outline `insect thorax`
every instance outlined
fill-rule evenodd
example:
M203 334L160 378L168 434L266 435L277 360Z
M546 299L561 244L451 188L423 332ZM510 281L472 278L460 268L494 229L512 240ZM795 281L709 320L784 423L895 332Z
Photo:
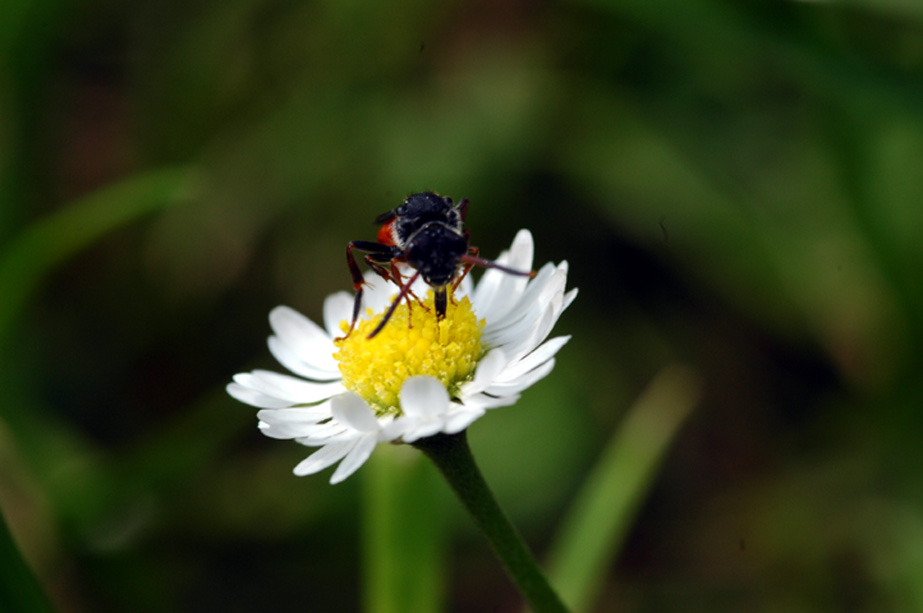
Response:
M460 212L454 207L451 199L442 197L432 192L424 192L409 196L402 205L395 209L394 234L395 242L400 246L406 245L417 232L425 225L432 222L439 222L458 232L462 231L462 221Z

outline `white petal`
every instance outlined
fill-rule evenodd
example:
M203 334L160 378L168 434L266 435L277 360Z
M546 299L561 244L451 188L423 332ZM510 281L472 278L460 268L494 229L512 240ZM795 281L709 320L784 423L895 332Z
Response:
M381 428L374 413L367 403L357 394L353 392L346 392L331 399L331 410L334 418L338 422L360 432L376 432Z
M504 396L512 394L517 394L526 389L549 374L553 369L556 360L552 359L535 369L513 381L501 383L495 383L485 390L486 393L497 396Z
M277 361L290 371L303 377L318 381L331 381L340 379L341 375L334 361L333 368L319 351L315 356L308 356L296 350L277 336L271 336L268 340L268 345L270 352ZM332 361L332 356L335 351L335 347L331 342L329 346L329 357Z
M270 313L269 318L271 327L276 334L293 344L311 344L318 341L329 341L329 337L322 328L300 313L289 307L282 305L274 308Z
M387 281L372 271L367 271L364 276L365 284L363 292L362 304L360 310L360 318L364 318L366 309L371 308L374 313L379 313L387 306L391 304L394 295L399 292L399 288L393 283Z
M472 301L479 318L485 318L489 321L500 318L510 311L519 299L529 282L528 277L514 275L495 269L487 269L474 291ZM530 271L533 259L534 243L531 233L527 230L520 230L516 235L509 251L501 254L496 261L515 270Z
M327 445L332 442L353 439L360 435L357 431L332 419L315 425L306 435L297 437L295 441L302 445L315 447Z
M499 348L491 350L478 362L474 378L461 386L463 393L472 394L482 391L493 382L496 377L508 366L508 361L503 350Z
M343 334L340 328L340 322L351 320L354 301L354 297L345 292L340 291L325 298L323 313L325 327L328 335L332 338L337 338Z
M412 417L435 416L445 412L450 401L447 391L442 383L434 377L425 375L411 377L404 381L400 393L401 410L406 415Z
M394 434L386 429L395 421L395 416L390 414L377 417L379 428L376 438L378 442L390 442L399 436Z
M331 443L326 445L303 460L294 468L293 472L298 476L303 476L318 472L342 459L355 445L357 441L354 439Z
M540 270L536 277L530 284L513 314L528 305L539 304L543 309L551 296L562 291L566 284L567 274L567 264L563 263L556 266L551 263L546 263Z
M296 404L307 404L327 399L342 392L344 388L340 382L317 383L265 370L256 370L251 373L241 373L234 376L234 381L242 386L250 388L269 396L288 401L289 405Z
M313 406L305 407L295 407L280 409L264 409L257 412L257 418L263 421L269 422L273 424L292 423L318 423L326 419L330 419L332 415L330 401Z
M265 421L258 422L258 428L262 434L270 438L281 440L294 440L308 435L315 426L315 424L301 425L288 425L290 424L275 425Z
M455 434L465 429L486 413L483 409L470 407L466 407L462 410L456 411L447 416L443 430L447 434Z
M319 326L303 315L286 306L279 306L272 310L269 317L271 326L279 340L305 362L321 369L335 371L337 367L332 355L335 350L330 336Z
M266 436L279 439L292 439L301 437L310 436L316 431L318 423L330 417L330 407L327 403L313 407L276 409L265 409L258 412L257 417L260 421L259 428Z
M496 377L496 381L503 383L513 380L527 373L550 359L570 340L571 336L562 336L550 340L544 343L522 359L506 368Z
M562 290L567 278L550 263L541 268L537 276L530 284L514 308L505 316L492 320L488 319L483 337L485 342L494 346L502 346L522 338L541 316L554 296L559 283Z
M412 425L411 421L404 416L400 416L384 426L379 436L379 441L391 441L402 438L404 433L408 427Z
M465 405L471 407L471 410L480 410L482 413L488 410L512 405L519 401L520 395L516 393L500 396L492 396L485 393L481 393L471 397L465 397L463 401Z
M403 383L400 395L402 415L383 429L383 436L390 440L400 437L407 443L442 432L448 416L457 404L451 402L447 391L442 383L434 377L424 375L409 378Z
M527 331L517 338L511 338L503 347L509 356L510 362L515 363L534 350L537 346L543 342L553 327L557 319L554 307L550 304L535 324Z
M243 386L235 382L227 385L226 388L227 393L237 400L244 403L258 408L279 409L290 406L293 404L285 400L269 396L251 388Z
M560 315L563 296L559 296L557 300L551 305L550 305L539 321L535 329L533 336L525 349L526 353L532 352L539 344L543 343L552 330Z
M359 439L339 465L331 477L329 482L333 485L344 480L356 471L369 457L376 446L376 440L374 436L366 435Z
M562 311L567 309L576 297L578 293L578 288L574 288L565 294L563 304Z
M422 419L406 426L402 438L404 442L411 443L421 438L425 438L434 435L442 430L444 423L442 419L430 418L432 419Z
M467 274L455 292L456 297L460 298L465 296L469 296L469 301L474 289L474 285L471 274Z
M536 319L538 313L542 312L553 302L560 299L566 285L566 272L562 269L567 267L561 264L556 268L550 264L546 264L535 281L531 284L509 316L509 321L514 321L521 318ZM504 323L497 323L498 327L502 327Z

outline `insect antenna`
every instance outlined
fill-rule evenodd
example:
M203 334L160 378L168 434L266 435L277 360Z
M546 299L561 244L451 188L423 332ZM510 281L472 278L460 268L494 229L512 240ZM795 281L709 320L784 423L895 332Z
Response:
M469 254L465 255L461 256L461 260L466 263L487 268L492 268L511 274L519 276L527 276L530 278L534 278L536 274L535 270L527 271L522 271L513 269L501 264Z

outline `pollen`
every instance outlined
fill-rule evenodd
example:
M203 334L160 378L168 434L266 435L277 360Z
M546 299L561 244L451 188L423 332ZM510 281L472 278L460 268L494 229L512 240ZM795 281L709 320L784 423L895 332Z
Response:
M414 302L408 307L407 301L402 301L382 330L372 339L367 338L384 316L384 310L377 314L368 309L366 318L358 322L349 337L334 340L337 350L332 356L337 360L344 386L364 398L379 415L400 414L399 395L404 380L414 375L430 375L440 380L453 397L459 386L473 376L475 367L482 354L480 341L484 320L478 321L466 296L458 300L448 300L445 317L437 320L433 291L430 291L422 304ZM339 326L344 333L349 330L349 321L344 320Z

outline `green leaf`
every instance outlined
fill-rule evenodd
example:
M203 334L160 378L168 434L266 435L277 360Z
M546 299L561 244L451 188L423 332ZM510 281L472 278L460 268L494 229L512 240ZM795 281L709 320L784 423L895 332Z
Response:
M624 423L615 433L577 498L552 549L549 579L557 587L562 598L574 612L589 610L599 592L607 569L615 558L633 522L636 511L655 480L658 470L674 437L699 398L700 383L697 377L687 369L671 366L660 373L630 410Z
M193 192L194 177L189 169L180 167L156 170L133 176L79 199L46 218L29 227L7 245L0 256L0 342L36 287L48 272L55 266L109 232L135 220L146 214L190 198Z

